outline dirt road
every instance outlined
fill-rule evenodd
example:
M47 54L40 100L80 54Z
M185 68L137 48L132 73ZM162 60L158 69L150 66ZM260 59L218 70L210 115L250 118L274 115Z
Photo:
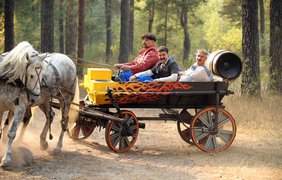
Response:
M27 166L23 166L20 155L23 151L22 149L14 148L14 152L18 152L16 158L14 154L14 167L7 169L0 169L0 179L175 179L281 179L282 175L282 152L281 113L276 112L273 116L266 115L270 120L264 119L266 113L272 114L274 109L265 105L261 105L255 108L250 102L234 101L228 97L226 101L230 102L226 108L234 117L237 123L237 135L232 145L224 152L213 154L208 154L201 151L194 146L189 145L182 140L178 134L175 122L146 122L146 130L141 129L136 143L132 150L126 153L121 154L117 154L111 151L106 145L104 137L104 129L99 132L96 128L93 134L87 140L75 141L66 136L64 141L64 145L61 154L55 155L52 153L58 137L60 128L57 115L53 127L53 134L55 138L49 142L49 146L48 151L39 151L39 135L45 121L42 113L37 113L35 120L31 123L25 136L24 141L25 155L33 157L33 162ZM155 113L157 112L140 110L138 113L144 114ZM3 146L1 146L1 152L0 157L3 158ZM252 108L247 111L243 110L246 108ZM238 106L245 106L243 109Z

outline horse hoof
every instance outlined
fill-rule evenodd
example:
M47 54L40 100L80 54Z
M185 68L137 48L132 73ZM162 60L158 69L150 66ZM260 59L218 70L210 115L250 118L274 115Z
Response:
M0 165L1 169L2 168L10 167L11 166L11 162L9 161L2 161Z
M53 152L56 156L58 154L61 153L61 149L55 148Z
M42 143L40 145L40 150L47 150L48 148L48 143L46 142Z

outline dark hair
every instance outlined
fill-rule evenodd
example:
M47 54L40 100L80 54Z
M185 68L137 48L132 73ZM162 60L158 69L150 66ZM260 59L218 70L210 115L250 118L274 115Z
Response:
M164 46L161 46L158 48L158 52L166 51L164 52L168 53L168 48Z
M141 37L142 39L146 38L151 40L156 41L157 39L155 35L150 33L145 33L147 34L143 34Z

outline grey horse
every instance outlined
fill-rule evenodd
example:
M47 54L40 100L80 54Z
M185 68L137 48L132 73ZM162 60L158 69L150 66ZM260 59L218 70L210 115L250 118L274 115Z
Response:
M68 120L72 121L76 120L78 115L77 108L71 108L71 104L74 99L77 103L79 99L79 95L78 80L76 74L76 67L72 60L67 56L63 54L59 53L47 54L49 53L44 53L39 56L45 56L44 62L47 66L45 71L43 77L41 85L41 95L39 96L39 100L34 103L33 106L38 105L45 115L46 119L46 122L40 136L40 147L43 151L48 148L48 142L46 141L48 130L52 129L51 128L51 124L53 120L54 116L54 112L51 107L49 101L53 99L53 98L59 100L60 107L62 116L61 121L62 130L54 152L57 153L61 151L63 140L64 134L67 129ZM19 142L22 139L26 129L31 117L31 111L29 108L24 119L24 124L21 132L19 138ZM12 116L11 111L8 117L2 130L6 133L6 129ZM70 110L73 110L72 116L69 117Z
M46 67L42 60L42 59L29 43L25 41L20 43L11 51L0 61L0 125L1 123L4 110L5 111L12 111L14 115L13 123L8 133L8 141L6 151L0 166L9 166L11 162L12 144L15 137L16 133L19 123L23 120L24 114L29 106L38 100L40 93L40 83L42 79L45 68ZM2 130L0 130L0 138L2 133Z

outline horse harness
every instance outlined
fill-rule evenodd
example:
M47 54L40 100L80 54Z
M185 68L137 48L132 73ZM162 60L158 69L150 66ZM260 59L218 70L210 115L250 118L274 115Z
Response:
M51 61L44 60L52 69L55 75L55 85L53 86L48 86L48 85L45 78L44 77L42 81L43 83L43 87L47 88L49 92L51 97L51 102L53 98L56 97L57 93L56 95L53 95L52 90L54 89L58 90L58 94L60 94L64 102L63 106L65 106L67 102L65 97L61 90L68 91L69 93L73 93L73 92L66 88L60 86L60 81L61 81L58 70L57 69L52 63ZM66 127L66 121L67 120L63 119L62 124L62 128L65 132L67 130ZM51 128L51 122L49 125L49 139L52 139ZM47 54L46 57L48 56L49 57L53 55ZM75 83L75 81L72 86L73 87ZM62 107L63 110L66 107Z

